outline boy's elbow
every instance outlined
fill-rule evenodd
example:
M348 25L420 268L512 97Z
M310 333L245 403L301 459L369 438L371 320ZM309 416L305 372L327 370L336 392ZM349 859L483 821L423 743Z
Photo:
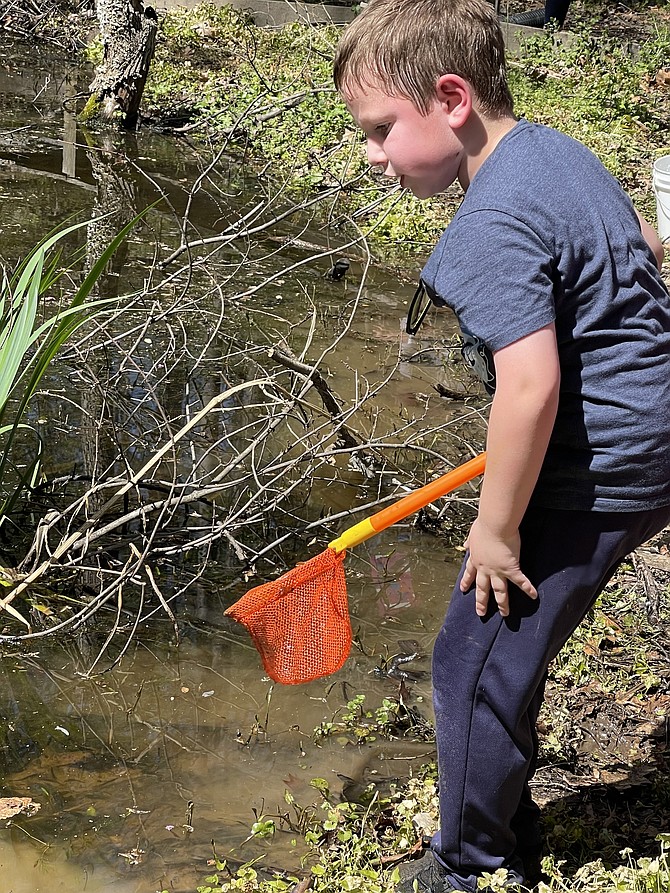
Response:
M519 370L516 376L503 379L497 388L494 399L498 404L500 411L508 412L519 418L526 418L529 425L546 424L553 424L558 408L560 392L560 369L558 365L550 364L541 370L540 374L533 374L528 370Z
M663 245L659 238L657 240L658 247L653 249L658 269L661 270L664 260L664 254L665 254Z
M644 238L651 250L654 256L657 268L661 270L664 260L664 247L654 227L650 225L642 215L636 209L636 213L639 221L642 234Z
M661 270L664 260L664 248L663 244L655 231L650 226L651 234L644 236L651 249L655 259L656 265L659 271Z
M521 400L531 405L552 407L558 403L561 379L560 363L554 323L518 341L494 354L497 378L497 387L505 393L506 399L512 402Z
M537 377L533 380L526 381L526 387L521 389L518 398L526 403L531 409L535 407L538 415L545 416L553 416L557 413L560 391L560 372L557 368L552 374Z

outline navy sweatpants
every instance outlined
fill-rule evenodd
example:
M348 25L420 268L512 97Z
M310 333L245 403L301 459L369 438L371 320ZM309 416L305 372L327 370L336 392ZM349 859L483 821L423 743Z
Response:
M512 585L509 617L502 618L493 605L484 619L475 614L474 590L463 594L456 583L444 624L436 641L433 657L433 686L440 784L440 830L433 840L434 851L447 868L454 887L474 892L479 874L505 868L524 879L520 855L539 844L538 808L533 804L528 783L534 770L537 753L536 720L542 702L547 667L590 608L622 560L638 546L670 523L670 506L645 512L609 513L529 509L521 525L521 568L538 590L538 600L532 601Z

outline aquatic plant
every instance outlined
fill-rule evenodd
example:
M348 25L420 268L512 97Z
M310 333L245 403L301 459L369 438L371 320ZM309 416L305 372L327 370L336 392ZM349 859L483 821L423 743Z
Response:
M0 525L5 522L23 491L33 486L38 478L44 447L38 427L25 421L30 402L56 355L82 325L109 306L114 299L87 300L112 256L136 221L132 221L117 234L92 266L75 292L55 314L43 318L46 305L44 297L56 284L65 271L60 266L61 253L58 246L66 237L85 226L86 222L72 225L51 234L32 250L11 275L4 271L0 291ZM21 456L17 455L20 444Z
M393 893L399 878L396 862L412 853L399 809L409 803L431 806L431 799L436 800L434 780L427 776L411 780L409 788L392 799L364 808L350 803L324 804L312 817L312 827L303 835L310 850L302 878L263 869L262 859L256 858L237 867L217 858L210 863L215 870L207 875L197 887L197 893L233 893L236 889L252 893L297 893L310 890L314 893ZM621 850L622 865L606 866L601 859L586 862L574 873L551 857L544 858L542 865L546 878L532 889L539 893L666 893L670 886L670 834L659 834L657 855L633 858L630 849ZM509 890L506 871L483 875L485 889L492 892ZM380 832L380 827L387 829L399 820L396 841ZM517 893L528 893L528 887L516 886ZM411 800L400 800L406 794Z
M210 872L197 887L197 893L232 893L237 890L253 893L302 893L310 889L314 893L393 893L399 878L397 863L417 851L411 845L413 834L404 814L411 807L434 811L436 807L435 781L430 772L413 779L390 800L378 801L366 807L344 802L335 805L325 802L311 814L311 827L303 835L309 850L301 878L264 869L262 858L253 859L237 867L217 858L211 861ZM623 864L615 866L606 865L601 858L585 862L575 871L549 856L541 864L546 877L532 889L538 893L665 893L670 887L670 834L657 834L658 851L655 855L634 858L629 848L620 851ZM486 891L509 891L506 871L483 876ZM528 893L528 887L514 886L518 893ZM395 827L395 840L387 831Z

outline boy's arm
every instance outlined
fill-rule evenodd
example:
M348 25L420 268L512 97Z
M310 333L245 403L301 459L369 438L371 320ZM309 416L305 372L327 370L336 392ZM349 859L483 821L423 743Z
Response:
M658 269L661 270L664 258L664 247L654 227L650 225L640 213L636 210L637 215L643 236L649 245L655 257Z
M552 324L495 353L496 391L491 408L487 439L487 463L480 499L478 517L471 529L467 542L470 552L461 584L463 592L476 582L476 611L481 617L487 613L492 590L502 616L509 614L508 580L534 599L538 594L519 566L520 542L518 528L536 484L556 417L560 379L560 370L554 324Z

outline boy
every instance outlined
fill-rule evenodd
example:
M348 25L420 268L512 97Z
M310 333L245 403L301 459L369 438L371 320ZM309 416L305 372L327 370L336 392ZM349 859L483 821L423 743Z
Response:
M436 195L457 179L466 192L463 201L422 272L422 282L433 302L454 308L468 349L493 395L487 439L488 458L477 518L469 532L466 557L432 656L440 785L440 830L422 858L404 865L398 891L475 891L481 873L505 869L512 884L531 880L523 863L541 852L538 813L528 788L537 754L536 724L548 665L583 618L625 555L670 523L670 298L659 274L664 250L652 229L638 215L616 181L585 146L551 129L515 119L506 77L503 39L493 8L484 0L373 0L345 31L334 62L335 84L366 136L368 159L419 197Z

